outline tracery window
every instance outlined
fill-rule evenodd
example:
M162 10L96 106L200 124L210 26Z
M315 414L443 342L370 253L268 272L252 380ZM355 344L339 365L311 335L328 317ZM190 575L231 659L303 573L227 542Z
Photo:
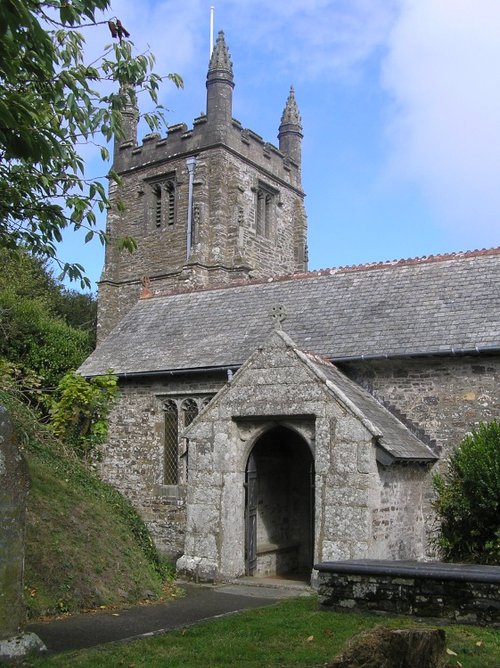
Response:
M178 460L179 456L179 424L179 414L177 404L173 401L168 400L164 406L164 424L165 428L164 433L164 484L170 485L174 485L178 484L179 476L179 464Z
M187 482L188 468L188 457L187 440L183 435L183 430L191 423L214 395L205 395L189 397L172 397L165 400L163 404L164 417L163 485L178 485Z

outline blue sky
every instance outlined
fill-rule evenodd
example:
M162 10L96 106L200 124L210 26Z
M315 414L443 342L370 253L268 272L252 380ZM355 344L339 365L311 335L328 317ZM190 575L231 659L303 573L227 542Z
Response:
M497 246L500 240L500 0L357 0L213 0L163 0L113 0L111 14L121 18L138 50L151 47L159 73L178 72L184 78L185 88L178 92L166 81L161 94L169 124L191 121L205 109L205 81L208 64L210 5L215 5L215 33L223 29L231 53L235 77L232 114L243 124L276 145L281 113L292 83L303 120L303 178L309 226L309 269L315 269ZM83 264L93 282L98 280L104 255L97 242L84 246L81 239L67 234L60 256ZM95 55L110 38L95 28L87 34L90 55ZM92 174L107 171L90 149L85 154Z

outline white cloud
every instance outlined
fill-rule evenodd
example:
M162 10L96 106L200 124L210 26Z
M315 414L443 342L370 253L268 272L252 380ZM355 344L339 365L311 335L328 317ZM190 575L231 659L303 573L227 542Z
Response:
M272 54L273 63L283 72L294 72L295 79L345 74L364 60L385 40L393 17L397 0L274 0L221 0L215 2L216 24L231 33L237 35L238 41L263 54ZM206 8L208 23L208 2Z
M149 51L154 53L156 60L156 71L162 74L189 71L198 56L199 43L201 39L199 27L203 22L204 12L204 0L192 0L182 3L165 0L157 2L138 2L134 0L113 0L111 8L102 18L106 19L114 17L119 18L130 33L130 38L139 53ZM95 57L102 53L103 45L113 41L107 27L102 25L99 29L93 28L86 33L87 43L86 53Z
M440 220L464 236L491 244L500 236L500 72L500 2L494 0L402 0L401 13L388 42L389 49L384 68L384 85L391 96L393 104L389 136L392 150L391 175L412 181L420 186Z

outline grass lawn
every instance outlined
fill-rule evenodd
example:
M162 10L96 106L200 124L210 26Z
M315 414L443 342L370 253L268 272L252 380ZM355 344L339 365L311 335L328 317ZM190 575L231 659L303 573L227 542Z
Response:
M148 667L189 668L193 667L214 668L225 666L286 667L301 666L322 667L337 655L346 641L355 634L379 624L397 628L412 626L429 626L408 618L383 617L361 614L318 611L316 596L287 600L277 605L224 617L152 638L118 645L108 645L84 651L68 652L31 660L27 665L39 667L57 666L113 668L123 666L130 668ZM479 627L449 625L445 627L449 660L448 665L466 668L500 668L500 634L498 630Z

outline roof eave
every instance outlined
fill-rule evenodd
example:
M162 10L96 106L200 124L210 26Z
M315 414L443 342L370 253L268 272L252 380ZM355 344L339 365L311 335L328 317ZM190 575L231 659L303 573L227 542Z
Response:
M195 374L208 373L226 372L230 370L235 372L242 364L231 364L225 365L205 367L197 367L170 369L150 370L143 370L127 372L121 371L115 371L111 368L104 372L95 372L89 373L84 371L80 372L83 377L90 378L102 375L105 373L111 373L121 379L158 377L167 376Z
M350 362L398 359L406 359L436 357L461 356L500 353L500 343L489 345L477 345L473 347L458 347L450 346L449 348L438 350L409 352L405 353L365 354L349 356L332 356L327 358L335 364Z
M493 354L500 354L500 344L459 348L453 346L444 350L426 352L422 351L405 353L383 354L365 354L349 356L325 356L331 363L336 364L365 361L374 361L423 358ZM154 370L142 370L127 372L121 371L112 373L121 378L164 376L183 375L197 373L222 372L229 370L235 371L242 366L242 362L237 362L229 364L200 367L169 368ZM98 376L109 372L109 368L105 371L88 373L82 372L83 376L87 378Z
M429 455L421 456L398 456L392 453L378 442L376 444L376 461L383 466L388 467L396 463L432 464L439 459L438 457L429 451Z

